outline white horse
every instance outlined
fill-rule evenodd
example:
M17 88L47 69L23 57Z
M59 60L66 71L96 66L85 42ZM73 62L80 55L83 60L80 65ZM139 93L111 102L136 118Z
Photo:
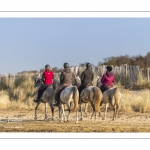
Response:
M120 91L118 87L111 87L113 88L108 88L103 94L103 96L102 101L104 105L105 103L105 107L104 120L106 119L107 111L109 104L110 104L113 109L114 113L113 118L114 121L116 119L117 111L118 113L119 104L121 96L121 95ZM100 82L100 78L98 78L97 81L97 85L98 85L102 84L98 82Z
M88 86L88 87L82 90L80 96L80 102L79 100L80 104L81 116L81 120L83 120L83 113L82 104L85 103L85 113L87 118L87 109L89 101L92 107L93 111L93 112L91 116L91 120L92 118L95 113L95 119L97 119L97 117L96 113L99 112L100 115L100 103L102 99L102 94L101 90L97 87L93 86Z
M60 101L61 115L60 122L62 122L63 120L63 116L64 118L65 123L66 122L69 121L70 114L71 110L71 102L73 102L74 106L73 112L74 110L76 113L76 123L78 123L78 106L79 94L78 90L76 86L69 86L65 88L60 94ZM64 104L66 104L68 108L68 117L66 117L64 109Z

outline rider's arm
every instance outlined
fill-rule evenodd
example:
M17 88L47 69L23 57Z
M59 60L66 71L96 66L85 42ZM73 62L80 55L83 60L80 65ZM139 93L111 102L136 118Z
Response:
M45 81L44 72L42 75L42 81L44 82Z
M81 75L81 83L83 83L84 79L84 75L85 77L84 72L84 70Z
M63 72L62 70L60 77L60 84L62 84L63 80Z

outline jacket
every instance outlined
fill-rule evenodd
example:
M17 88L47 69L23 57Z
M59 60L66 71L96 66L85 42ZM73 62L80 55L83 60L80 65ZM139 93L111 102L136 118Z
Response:
M115 79L114 78L114 74L112 72L106 71L106 73L102 76L101 81L101 82L105 87L109 86L113 86Z
M60 84L65 84L63 83L68 84L72 85L72 83L75 77L73 73L70 69L71 68L66 68L61 72L60 79Z
M81 81L82 85L91 84L92 84L92 82L94 78L94 74L91 69L87 69L83 71L81 75Z
M53 80L54 74L52 71L48 71L46 70L43 72L42 79L45 85L46 84L53 84Z

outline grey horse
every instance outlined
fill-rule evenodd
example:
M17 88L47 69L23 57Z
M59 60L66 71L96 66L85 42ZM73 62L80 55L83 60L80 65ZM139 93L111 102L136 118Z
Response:
M114 111L113 119L111 120L115 120L116 118L116 114L117 116L120 101L121 97L121 93L118 87L111 87L113 88L108 88L103 94L103 96L102 101L104 105L105 103L105 107L104 120L106 119L107 111L109 105L111 105L112 109L113 107L113 113ZM101 88L100 87L101 84L102 86L101 80L100 82L100 78L101 77L97 76L97 87Z
M41 97L39 102L37 102L35 109L35 118L34 118L36 121L37 117L37 112L38 106L39 106L41 102L45 104L45 118L43 119L47 119L46 104L48 103L51 109L52 115L52 120L54 120L54 108L52 104L54 103L55 97L54 99L55 95L55 92L53 88L54 87L47 87L47 89L43 92L42 97ZM35 80L34 87L39 88L43 85L43 81L39 78L39 75ZM55 86L55 90L57 88L59 83L57 82L59 81L54 80L54 82L53 86ZM60 116L60 107L59 109L59 118Z

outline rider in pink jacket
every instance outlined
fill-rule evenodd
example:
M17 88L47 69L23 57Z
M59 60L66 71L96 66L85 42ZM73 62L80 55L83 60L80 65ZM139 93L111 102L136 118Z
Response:
M102 86L100 88L102 92L102 93L106 90L111 87L113 87L115 79L114 78L114 74L110 71L112 71L112 67L111 66L107 66L106 69L107 69L106 73L102 76L101 80Z

